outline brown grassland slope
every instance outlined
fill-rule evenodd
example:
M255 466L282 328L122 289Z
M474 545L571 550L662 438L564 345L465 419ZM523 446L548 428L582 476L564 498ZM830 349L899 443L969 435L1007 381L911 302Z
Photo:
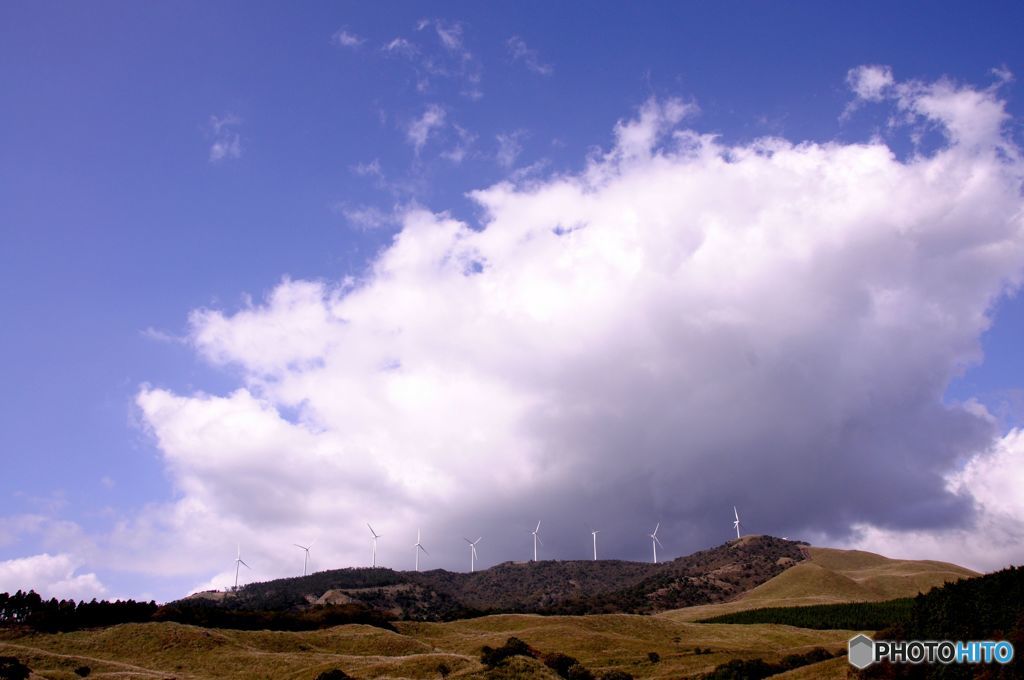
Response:
M684 608L659 614L680 621L693 621L731 612L767 607L811 605L861 601L878 601L903 597L911 597L951 581L977 576L977 572L946 562L892 559L869 552L828 548L806 547L808 558L729 602Z
M442 663L451 670L451 677L490 677L478 660L483 645L499 646L513 635L542 651L567 653L598 674L617 668L640 678L677 678L706 672L735 657L759 657L771 660L821 647L837 652L853 633L849 631L818 631L782 626L678 623L657 617L615 614L583 616L500 615L446 623L403 622L399 634L367 626L349 625L313 632L286 632L211 630L171 623L127 624L106 629L62 634L33 634L0 641L0 655L14 655L33 669L37 677L72 680L75 667L90 666L90 678L130 678L314 680L319 673L336 667L357 678L438 678ZM522 661L515 677L558 677L539 663ZM649 661L648 653L657 652L660 661ZM712 650L706 654L694 654L695 647Z
M773 624L700 624L695 620L727 612L762 607L877 600L916 595L944 582L974 575L970 570L940 562L895 560L865 552L803 547L806 558L730 601L642 615L620 613L581 615L500 614L452 621L395 621L396 631L356 624L303 632L211 629L170 622L132 624L60 634L48 634L10 628L0 630L0 656L15 656L34 670L33 677L63 680L78 678L74 669L88 665L91 678L314 680L322 672L337 668L356 678L439 678L443 666L457 678L556 678L554 673L537 660L518 656L491 672L479 662L482 646L498 647L513 635L543 653L562 653L576 658L597 676L618 669L639 678L698 677L731 660L761 658L770 663L820 647L838 653L855 632L847 630L813 630ZM685 560L659 574L660 584L644 571L633 575L631 587L648 599L654 585L672 588L691 575L699 562ZM840 657L775 676L781 679L846 678L849 665ZM515 588L536 598L552 583L560 594L563 567L548 565L561 570L554 577L541 570L528 581L519 579ZM698 554L701 563L726 584L738 581L720 550ZM737 542L738 566L749 564L748 548L761 544L777 549L774 543L751 537ZM471 593L489 600L494 584L473 580ZM589 586L591 596L600 596L597 586ZM605 567L627 573L622 564Z

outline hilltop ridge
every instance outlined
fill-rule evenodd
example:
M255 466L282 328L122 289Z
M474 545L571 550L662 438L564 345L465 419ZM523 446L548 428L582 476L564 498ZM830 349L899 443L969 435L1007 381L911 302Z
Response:
M509 613L576 614L601 613L647 613L730 600L772 578L808 557L807 544L768 536L748 536L660 564L607 560L508 562L471 573L436 570L420 572L397 571L384 568L351 568L318 572L311 575L249 584L230 594L200 593L167 605L172 607L205 606L267 610L302 609L324 604L358 604L400 620L449 620L484 614Z
M903 597L911 597L947 583L978 576L977 572L951 563L928 560L894 559L865 551L805 546L806 559L729 601L686 608L664 614L681 621L694 621L714 616L756 608L880 601Z

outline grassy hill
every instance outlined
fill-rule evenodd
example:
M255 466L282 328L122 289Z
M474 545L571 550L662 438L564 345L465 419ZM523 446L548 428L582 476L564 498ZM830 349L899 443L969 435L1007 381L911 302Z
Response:
M737 657L757 657L774 660L818 647L841 650L852 631L815 631L776 625L747 625L678 624L655 617L617 614L576 617L521 615L500 615L446 623L402 622L398 634L367 626L349 625L318 631L298 632L211 630L171 623L127 624L105 629L55 635L33 634L0 641L0 655L15 655L41 677L73 680L75 667L89 666L91 678L289 680L314 680L318 674L336 667L357 678L438 678L441 663L451 670L450 677L471 678L492 677L478 659L483 645L499 646L513 635L546 652L561 652L575 657L597 675L619 669L639 678L677 678L711 671L720 664ZM520 661L511 677L557 678L555 674L537 662ZM711 650L706 654L694 654L696 648ZM650 661L650 652L658 654L658 662Z
M660 564L617 561L547 561L503 564L473 573L444 571L402 572L382 568L330 570L306 576L249 584L227 597L220 593L203 593L167 606L185 614L190 608L215 607L233 610L274 611L307 609L318 604L362 605L398 620L443 621L495 613L585 614L596 613L648 613L699 604L728 601L780 574L807 557L805 544L765 536L749 537ZM204 619L166 617L172 620L192 622Z
M864 552L815 548L768 537L748 537L662 565L615 562L544 562L533 564L505 564L474 575L435 571L418 574L380 569L342 570L248 586L237 594L199 601L215 607L298 606L314 611L318 602L337 602L340 607L375 601L378 606L403 606L404 620L391 621L392 631L378 626L352 624L305 631L211 629L165 621L50 634L14 627L0 628L0 656L14 656L34 670L33 679L74 680L88 666L90 678L310 680L333 668L357 678L439 678L444 670L455 678L558 678L539 658L515 657L492 671L480 662L483 646L498 647L514 636L542 654L567 654L588 668L595 678L617 670L639 678L697 678L729 663L785 664L786 657L809 654L818 647L839 654L855 631L810 629L775 623L697 623L693 620L736 609L855 600L875 602L974 574L946 563L894 560ZM691 597L722 598L717 603L665 611L652 615L613 613L582 616L506 613L455 620L430 620L418 614L437 602L447 618L468 608L534 607L540 610L634 606L648 612ZM772 678L846 678L850 666L838 657L786 672Z
M687 608L662 614L680 621L694 621L732 612L768 607L799 606L864 601L880 601L903 597L911 597L946 583L977 576L977 572L946 562L892 559L869 552L815 547L806 547L808 558L728 602Z

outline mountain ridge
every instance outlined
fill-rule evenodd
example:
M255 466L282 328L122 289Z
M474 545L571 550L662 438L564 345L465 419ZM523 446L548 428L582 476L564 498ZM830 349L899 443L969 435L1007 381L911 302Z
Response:
M658 564L612 560L547 560L535 562L505 562L477 572L451 572L440 569L419 572L397 571L385 568L353 568L324 571L305 576L248 584L231 593L204 592L167 604L174 607L200 606L198 602L230 609L305 609L327 604L359 604L399 620L446 620L498 613L583 614L594 613L650 613L683 607L731 600L808 558L806 543L765 536L750 536Z

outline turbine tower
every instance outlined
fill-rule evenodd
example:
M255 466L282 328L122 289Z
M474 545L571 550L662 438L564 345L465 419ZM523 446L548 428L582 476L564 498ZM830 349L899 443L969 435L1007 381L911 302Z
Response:
M736 533L737 539L741 538L740 529L741 524L736 506L734 506L734 513L735 519L733 523Z
M541 523L539 520L536 527L531 533L533 537L533 560L534 562L538 561L537 550L538 543L543 546L543 542L539 538L539 530Z
M237 554L235 562L236 564L236 573L234 586L234 590L237 591L238 587L239 570L239 566L243 565L250 569L252 568L242 560L240 554L240 544L238 544L237 548Z
M429 552L424 548L421 542L420 530L418 528L417 533L417 541L414 546L415 560L415 571L419 572L419 552L421 551L425 554L429 556Z
M653 560L656 565L658 563L657 552L657 546L661 544L664 548L657 536L658 529L660 528L660 522L656 525L655 529L649 536L652 540Z
M592 530L593 544L593 560L597 562L597 542L596 537L600 530Z
M381 535L376 534L371 525L368 522L367 525L372 535L372 565L375 569L376 565L377 540Z
M476 546L482 539L482 537L478 537L477 541L471 541L467 538L463 538L470 545L471 567L471 573L475 572L475 560L477 556L476 550Z
M305 551L303 570L303 576L307 576L307 569L309 556L309 552L311 547L315 541L311 542L309 546L305 546L298 544L293 544L294 546L299 548Z

